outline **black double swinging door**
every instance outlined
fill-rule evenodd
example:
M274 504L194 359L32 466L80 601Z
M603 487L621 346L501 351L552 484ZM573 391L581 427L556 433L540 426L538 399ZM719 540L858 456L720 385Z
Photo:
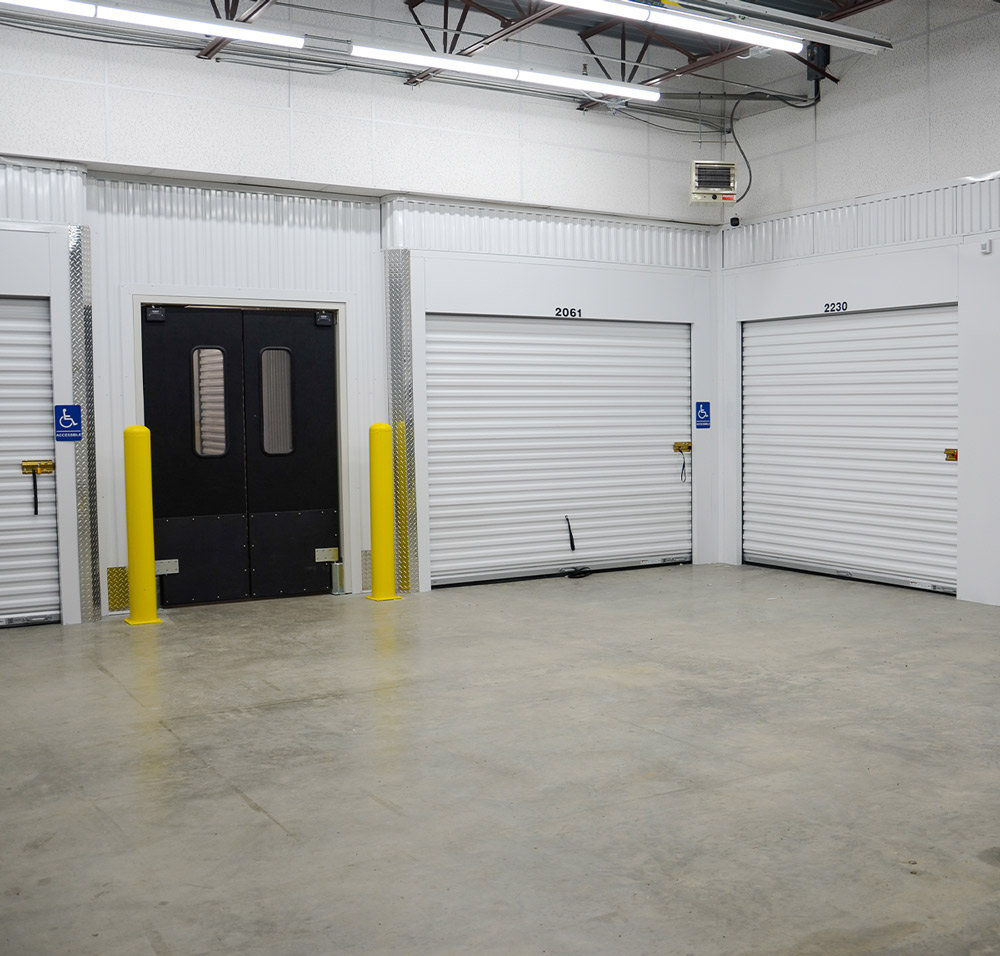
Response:
M143 310L142 355L145 423L151 432L155 550L157 559L177 559L177 572L162 575L160 600L164 606L330 592L332 588L331 562L339 546L336 385L336 313L329 311L286 311L144 306Z

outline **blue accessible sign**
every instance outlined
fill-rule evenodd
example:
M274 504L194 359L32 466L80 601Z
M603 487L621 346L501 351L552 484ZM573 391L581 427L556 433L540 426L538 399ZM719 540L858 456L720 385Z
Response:
M711 427L711 423L710 402L695 402L695 420L696 428L701 429L706 429Z
M83 439L82 428L82 414L80 405L58 405L54 407L55 441L79 441Z

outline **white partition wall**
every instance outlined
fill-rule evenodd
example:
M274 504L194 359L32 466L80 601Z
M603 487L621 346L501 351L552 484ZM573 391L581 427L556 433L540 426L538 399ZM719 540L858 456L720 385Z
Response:
M740 386L745 336L758 336L758 320L781 319L806 324L812 316L862 322L866 315L888 312L936 316L949 328L946 358L914 410L940 400L935 427L926 431L941 458L926 467L939 473L935 493L937 534L928 545L928 559L938 565L930 578L914 567L900 576L949 590L951 575L959 598L1000 605L1000 568L995 547L1000 535L1000 501L995 492L996 448L996 368L1000 362L995 303L1000 274L997 228L1000 221L1000 177L991 175L921 190L889 194L747 224L724 232L723 308L721 317L724 492L721 517L726 562L737 563L743 559L744 495L756 493L743 483L743 397ZM894 513L885 502L874 517L884 526L903 521L895 546L912 547L912 525L930 516L915 503ZM958 462L944 462L944 447L958 447ZM763 544L751 537L750 556L759 556ZM954 495L956 514L952 520L946 500ZM892 385L889 376L875 384L883 391ZM764 535L758 519L753 521L752 535ZM813 560L822 542L813 538ZM826 563L838 564L831 548Z
M335 306L342 313L339 399L342 503L341 534L346 586L353 591L362 588L362 553L367 547L367 428L386 417L386 356L379 254L379 210L377 202L227 186L147 181L91 176L87 184L87 217L93 237L95 373L98 383L98 475L103 492L101 515L102 568L126 564L122 429L142 420L141 366L135 329L140 304L160 302L248 307L320 308Z
M717 522L711 517L718 497L717 432L698 430L685 475L691 482L680 482L682 455L673 452L673 442L691 439L691 389L707 401L715 394L717 363L713 317L715 240L709 229L650 222L596 218L545 211L393 199L382 208L385 236L399 247L413 242L405 285L407 329L411 347L415 485L420 588L453 580L557 571L562 567L686 559L716 561ZM462 495L474 503L476 482L489 483L485 469L472 476L472 458L457 463L452 453L463 453L458 431L483 446L505 437L516 443L557 407L559 390L554 377L572 361L575 348L580 362L566 397L581 428L575 439L600 445L599 424L589 436L581 424L618 388L624 407L660 416L646 446L623 450L658 472L677 499L655 495L653 472L645 472L646 486L609 554L600 555L601 536L614 539L612 510L578 517L594 524L580 539L580 554L570 549L565 510L542 530L536 525L538 500L507 501L507 519L537 530L536 564L524 553L489 557L489 534L481 527L487 513L460 515ZM484 356L498 398L519 388L515 361L502 360L505 343L551 377L536 381L535 422L528 404L517 407L518 428L500 435L500 416L493 412L479 433L474 422L448 416L463 404L455 401L454 388L473 388L475 376L461 374L476 349L469 336L476 336L493 357ZM622 381L628 341L634 338L660 352L659 369L642 384ZM592 463L607 476L603 494L616 485L625 500L636 488L604 451ZM555 494L574 467L585 484L586 460L570 465L554 444L548 464ZM654 546L637 531L636 514L644 509L662 533ZM466 471L467 485L451 498L445 477L451 467ZM612 376L589 396L582 379L601 372ZM462 555L461 533L479 539L472 554ZM578 509L582 498L567 485L565 499ZM519 475L541 493L542 475ZM592 542L584 560L583 543Z
M1 591L5 591L16 624L56 614L63 623L75 623L95 617L89 587L90 555L79 545L89 524L88 503L81 480L87 469L87 451L82 442L54 441L54 402L74 403L74 356L71 339L80 332L71 321L70 230L63 226L34 223L0 223L0 300L4 314L3 401L4 427L2 436L4 501L0 507L4 538L0 563ZM34 515L30 476L21 474L21 460L53 458L55 474L39 476L39 515ZM84 583L87 597L84 601L80 582Z

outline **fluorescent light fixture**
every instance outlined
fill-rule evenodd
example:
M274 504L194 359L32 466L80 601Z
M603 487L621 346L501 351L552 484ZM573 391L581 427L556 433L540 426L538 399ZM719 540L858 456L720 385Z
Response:
M174 32L190 33L205 36L213 36L234 40L260 43L296 49L301 49L304 45L304 38L264 31L226 21L199 21L108 6L97 5L96 18Z
M644 22L648 20L650 11L648 7L632 3L624 3L619 0L573 0L564 4L574 8L622 19L630 19Z
M660 93L654 89L631 84L600 81L568 75L542 73L531 70L518 70L517 80L525 83L571 90L577 90L624 98L655 102L660 99Z
M874 33L847 26L842 22L834 22L801 15L772 7L760 6L740 0L673 0L669 5L696 16L714 17L735 21L735 25L767 32L777 32L781 35L789 35L804 41L810 40L831 45L843 49L872 55L892 48L892 43L887 37Z
M760 45L790 53L801 53L804 44L800 38L784 34L752 29L732 24L725 20L689 14L669 12L652 8L645 4L629 2L625 0L558 0L565 6L609 16L663 26L673 29L721 38L751 45Z
M351 55L388 63L432 69L466 73L513 81L518 78L518 70L479 62L467 57L434 55L404 52L352 44Z
M351 44L351 55L380 62L424 69L473 74L497 79L625 98L655 102L659 100L661 94L655 89L637 85L593 80L587 77L545 73L490 64L467 57L415 53Z
M2 0L3 4L60 14L93 17L96 9L95 4L80 2L73 0Z
M719 20L655 10L650 12L648 22L674 29L727 39L746 44L763 46L789 53L801 53L804 44L799 38L755 30L739 26L735 26Z

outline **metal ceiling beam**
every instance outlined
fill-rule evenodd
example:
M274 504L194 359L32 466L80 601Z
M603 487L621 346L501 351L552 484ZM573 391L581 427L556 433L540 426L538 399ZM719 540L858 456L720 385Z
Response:
M643 34L658 45L680 53L689 59L693 59L696 55L689 50L667 39L653 29L640 23L630 23L628 27ZM616 19L610 19L577 35L585 42L615 26L622 21Z
M868 53L876 53L883 49L891 49L892 44L885 36L848 27L812 29L820 21L831 23L889 1L875 0L849 4L836 2L833 10L819 16L806 16L778 8L735 0L677 0L677 5L687 12L737 19L738 24L752 28L768 29L793 34L804 39Z
M891 2L891 0L864 0L851 6L843 8L827 16L820 18L832 21L837 21L849 16L877 7L886 3Z
M539 10L509 24L498 31L482 39L459 51L457 55L470 57L496 43L507 39L535 25L566 11L566 7L560 4L554 4L546 9ZM440 70L425 70L407 80L408 85L416 85L438 74Z
M505 25L514 22L495 11L474 0L460 0L465 7L474 9L497 20ZM406 5L412 10L417 6L424 2L424 0L406 0Z
M746 53L752 48L748 45L738 45L727 48L711 55L699 57L680 67L666 71L643 81L641 85L658 86L674 78L696 72L719 64ZM892 0L862 0L849 6L828 13L817 19L829 21L836 21L890 2ZM582 111L588 111L599 104L590 101L577 107Z
M276 2L276 0L259 0L243 14L236 17L234 22L243 23L251 23ZM197 58L212 59L232 41L226 38L218 38L207 45L197 54ZM230 9L228 3L226 7L228 13Z

